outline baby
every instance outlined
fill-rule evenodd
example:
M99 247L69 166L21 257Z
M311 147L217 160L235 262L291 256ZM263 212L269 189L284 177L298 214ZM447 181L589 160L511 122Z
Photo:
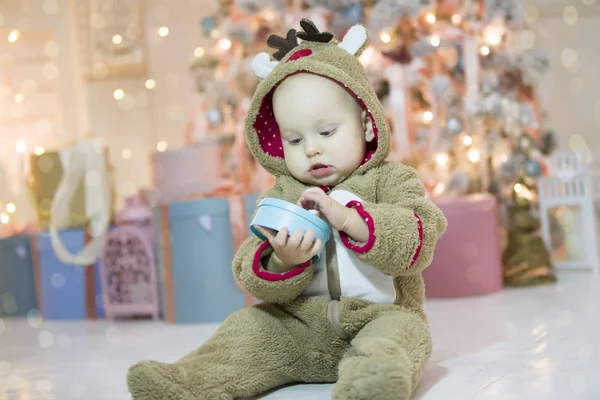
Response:
M286 38L271 36L268 43L279 50L272 57L263 52L254 58L254 71L262 80L256 91L246 121L247 142L254 156L275 178L275 186L260 197L276 197L314 210L332 226L333 236L322 245L312 231L274 232L263 228L267 241L252 236L245 241L234 258L233 271L238 283L262 302L232 314L207 342L172 365L147 360L133 365L128 374L128 385L134 399L232 399L253 396L286 384L298 382L333 383L333 399L409 399L417 387L431 351L431 340L423 308L424 285L421 273L431 262L435 244L447 227L442 212L424 197L424 188L411 167L385 162L390 150L390 129L381 106L357 57L367 45L367 33L361 25L351 27L340 44L306 20L301 21L304 32L289 31ZM324 244L325 250L318 262L310 261Z

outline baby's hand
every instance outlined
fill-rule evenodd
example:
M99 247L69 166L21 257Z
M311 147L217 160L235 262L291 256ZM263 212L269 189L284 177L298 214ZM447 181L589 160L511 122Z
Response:
M298 202L298 205L306 209L316 209L321 217L325 219L333 228L339 231L345 231L347 230L352 210L343 206L326 194L319 188L310 188L303 192Z
M319 239L315 239L314 231L308 229L303 236L302 230L296 230L288 238L288 229L284 228L278 232L258 226L258 228L268 240L274 251L270 258L268 268L271 271L280 273L289 271L309 260L320 251L323 242Z

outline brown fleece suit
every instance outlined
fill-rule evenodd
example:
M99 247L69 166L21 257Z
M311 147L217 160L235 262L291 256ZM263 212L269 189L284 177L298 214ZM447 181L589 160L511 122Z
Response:
M307 263L286 274L269 273L261 268L259 260L271 251L269 246L256 237L247 238L237 253L233 263L233 273L240 284L263 303L233 313L206 343L173 364L143 361L131 367L126 380L134 400L197 399L232 399L256 395L285 384L296 382L336 382L333 389L333 399L408 399L417 387L432 347L424 310L424 285L421 273L431 262L436 242L446 229L446 220L438 208L424 198L424 188L411 167L384 162L390 150L389 127L382 108L357 57L367 44L366 31L360 26L354 26L341 43L313 33L298 45L292 34L276 55L278 63L264 53L255 58L255 72L263 79L257 89L246 122L247 142L255 157L276 179L274 187L261 196L278 198L295 203L308 186L292 177L286 167L277 125L272 114L272 95L277 84L291 74L302 72L318 74L337 81L351 92L371 116L376 139L369 147L365 162L343 182L330 190L351 192L363 201L348 206L356 207L371 227L368 245L352 243L347 244L361 261L374 267L392 280L396 291L395 302L383 304L341 295L334 250L327 257L327 273L330 296L308 296L303 294L315 275L315 265Z

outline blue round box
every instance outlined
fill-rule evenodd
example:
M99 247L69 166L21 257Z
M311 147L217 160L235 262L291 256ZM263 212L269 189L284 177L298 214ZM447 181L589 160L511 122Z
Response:
M327 223L310 212L294 204L279 199L266 197L260 202L254 217L250 225L251 231L262 240L266 240L266 238L255 226L260 226L272 229L278 231L286 227L290 236L297 228L303 231L310 229L314 231L316 238L320 239L323 245L317 255L313 258L314 262L320 259L325 243L329 240L330 234L330 228Z

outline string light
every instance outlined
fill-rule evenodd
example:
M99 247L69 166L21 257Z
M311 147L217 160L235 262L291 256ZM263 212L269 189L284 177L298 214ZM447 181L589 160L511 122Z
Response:
M433 118L433 113L430 111L425 111L423 114L423 121L427 123L428 123L432 122Z
M199 58L203 56L205 52L204 48L200 47L197 47L194 51L194 55Z
M485 56L489 55L490 53L490 48L486 46L482 46L480 50L480 53Z
M502 37L507 29L503 25L497 24L492 25L488 25L485 29L484 33L484 37L487 43L493 46L496 46L500 44L502 40Z
M7 213L1 213L0 216L0 221L2 224L6 224L8 223L10 219Z
M220 40L218 44L221 49L226 50L230 49L232 45L232 42L228 39L224 38Z
M16 207L14 203L8 203L6 206L6 212L10 214L14 213L16 211Z
M121 44L123 40L122 36L118 34L117 34L113 36L112 41L115 45Z
M263 16L265 19L265 20L270 22L273 21L276 17L276 12L270 9L267 9L267 10L263 12Z
M517 194L523 191L523 187L524 188L522 184L518 183L517 182L514 186L514 190Z
M439 196L444 192L445 188L445 187L444 183L440 182L436 184L434 188L434 194L435 196Z
M131 150L127 149L123 149L122 154L123 159L125 159L127 160L131 158L132 154Z
M18 153L24 153L26 149L26 142L23 140L18 140L16 144L16 149Z
M15 102L20 103L22 103L24 101L24 97L23 93L17 93L15 96Z
M156 147L159 152L163 152L167 150L167 143L164 141L159 141Z
M45 150L42 146L36 146L34 150L34 154L38 156L44 154Z
M145 83L145 87L150 90L154 89L156 87L156 83L155 80L151 79L147 79Z
M389 33L385 32L384 32L380 34L380 38L382 42L387 43L389 43L391 41L391 37Z
M439 165L443 165L447 164L449 158L448 154L445 153L441 153L436 156L436 161Z
M467 135L466 134L463 138L463 144L467 146L470 146L473 142L473 140L471 136Z
M491 32L486 35L486 39L488 43L494 46L500 44L501 40L501 36L495 33Z
M160 27L158 30L158 32L159 36L164 37L166 37L169 33L169 28L167 27Z
M427 13L426 16L426 21L431 24L435 23L436 22L436 18L434 14L432 13Z
M525 186L520 183L516 183L513 189L516 194L520 197L531 201L534 197L534 194Z
M123 89L117 88L113 93L114 98L117 100L119 100L123 98L125 93L124 93Z
M374 57L375 51L372 47L367 47L362 53L359 57L359 60L363 66L365 66L369 64L370 60Z
M458 14L454 14L451 18L452 23L456 25L460 24L462 20L462 17Z
M439 46L441 41L439 36L435 35L431 37L431 42L432 46L437 47Z
M476 149L471 149L470 151L469 149L468 156L469 160L474 163L478 162L480 159L480 154L478 150Z
M13 43L17 41L20 35L20 33L19 31L15 29L10 32L8 36L8 41L11 43Z

